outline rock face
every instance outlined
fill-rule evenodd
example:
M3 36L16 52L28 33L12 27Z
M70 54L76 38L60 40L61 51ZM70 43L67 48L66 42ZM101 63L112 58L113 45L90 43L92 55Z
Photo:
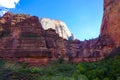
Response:
M66 57L66 48L67 40L64 39L60 37L59 36L56 32L56 31L50 28L51 29L44 30L42 27L41 23L40 23L38 18L39 17L26 15L22 14L15 14L8 12L1 18L0 19L0 58L3 58L12 60L20 62L27 62L33 64L41 65L45 64L49 61L59 57L62 56Z
M113 40L115 42L115 46L117 47L120 46L120 0L104 0L104 13L101 29L101 33L100 34L101 36L105 35L109 35Z
M120 6L119 7L120 1L118 0L104 0L104 14L101 28L101 32L99 37L94 39L82 41L76 40L66 40L70 35L71 37L69 30L63 27L66 24L59 22L61 21L56 21L48 19L43 19L42 18L41 23L38 18L39 17L22 14L14 14L9 12L4 15L4 16L0 18L0 58L6 59L19 62L27 62L31 64L32 65L44 65L48 63L49 61L54 60L61 58L62 58L68 61L76 62L87 61L87 62L100 60L111 53L114 49L120 46L120 27L119 20L120 22L119 14L120 16L119 12ZM62 36L64 34L65 32L65 36ZM63 30L64 31L63 33L61 31ZM59 33L59 29L61 29L60 31ZM59 36L60 35L61 35L61 37Z
M57 20L53 20L48 18L43 18L40 20L40 24L41 23L44 30L50 29L51 28L55 30L57 34L58 32L59 36L63 38L68 40L69 39L74 36L72 34L70 31L67 27L65 23L61 21Z

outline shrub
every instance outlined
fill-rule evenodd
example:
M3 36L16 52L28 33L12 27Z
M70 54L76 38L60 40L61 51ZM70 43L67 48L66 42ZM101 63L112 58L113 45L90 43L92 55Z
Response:
M87 69L86 64L84 63L79 63L76 67L78 73L84 73Z

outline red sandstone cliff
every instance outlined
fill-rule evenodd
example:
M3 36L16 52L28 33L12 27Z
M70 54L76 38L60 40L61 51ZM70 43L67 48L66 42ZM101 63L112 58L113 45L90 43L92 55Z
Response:
M101 29L101 33L100 34L101 36L105 35L109 35L112 39L115 44L116 47L120 46L120 0L104 0L104 13Z
M0 58L8 59L10 60L14 60L18 62L26 62L30 63L34 65L40 65L45 64L51 60L55 60L61 57L65 59L65 60L69 60L74 62L87 61L95 61L104 58L104 56L109 55L110 52L115 48L119 46L120 46L120 27L119 20L120 20L119 16L119 12L120 6L119 7L120 1L118 0L104 0L104 14L101 28L101 32L99 37L91 40L81 41L77 40L73 40L69 41L62 38L57 34L55 30L51 29L45 30L44 31L41 24L39 21L38 17L34 16L27 15L23 14L14 14L9 12L5 14L1 19L0 17Z

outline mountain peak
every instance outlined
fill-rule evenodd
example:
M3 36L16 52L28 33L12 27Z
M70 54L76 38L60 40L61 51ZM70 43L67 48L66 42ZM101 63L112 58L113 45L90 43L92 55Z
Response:
M67 26L63 21L50 19L51 18L43 18L40 20L40 24L41 23L44 30L47 30L51 28L55 30L57 34L58 32L59 36L63 38L68 40L70 37L73 37L72 33L70 31Z

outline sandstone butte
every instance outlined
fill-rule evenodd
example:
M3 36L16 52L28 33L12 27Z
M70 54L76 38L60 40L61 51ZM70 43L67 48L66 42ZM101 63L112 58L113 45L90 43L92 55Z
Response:
M5 14L4 15L4 16L0 18L0 58L13 61L20 62L27 62L31 64L32 65L44 65L48 63L49 61L58 59L59 58L63 58L68 61L78 62L85 61L89 62L103 59L106 55L108 55L116 48L120 46L120 0L104 0L104 14L102 22L101 29L99 37L94 39L82 41L78 40L68 40L61 38L55 30L51 29L45 30L42 28L42 24L40 22L39 18L35 16L33 16L22 14L14 14L9 12Z

